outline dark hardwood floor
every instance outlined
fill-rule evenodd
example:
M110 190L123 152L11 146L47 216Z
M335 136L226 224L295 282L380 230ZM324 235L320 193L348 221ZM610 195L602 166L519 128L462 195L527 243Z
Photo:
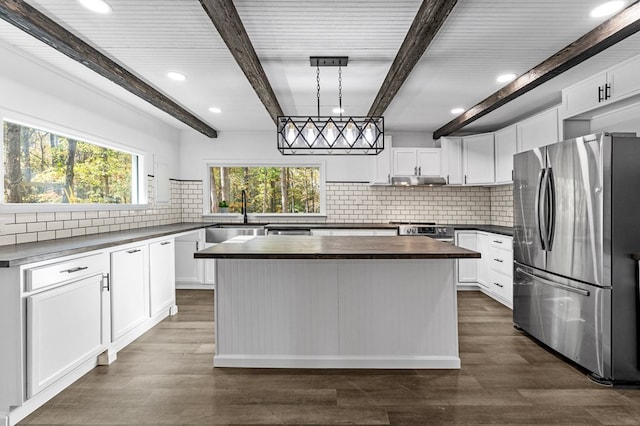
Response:
M211 364L214 350L213 321L213 292L184 290L178 292L179 314L167 319L119 353L117 361L110 366L96 368L24 420L23 424L403 424L577 424L640 425L640 390L605 387L593 383L580 371L560 360L514 329L511 320L511 311L478 292L459 292L459 324L462 370L284 370L214 369Z

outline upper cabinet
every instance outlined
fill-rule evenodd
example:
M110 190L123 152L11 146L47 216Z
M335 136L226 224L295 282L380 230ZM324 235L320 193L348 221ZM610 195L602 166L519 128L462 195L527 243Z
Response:
M495 183L494 163L494 133L469 136L462 138L462 146L464 178L464 184L491 184Z
M517 132L516 125L512 125L496 132L495 133L495 183L508 183L512 182L513 176L513 156L516 152L517 148Z
M552 108L518 123L517 128L518 152L527 151L536 148L554 143L560 141L559 132L559 127L558 108Z
M462 167L462 138L454 137L444 137L440 139L441 145L441 152L442 158L441 165L443 177L445 177L446 183L450 185L463 185L464 175Z
M392 174L391 165L392 140L391 136L384 136L384 149L377 155L373 156L372 169L372 176L371 183L374 184L381 185L390 184Z
M393 148L392 152L393 175L397 176L441 176L441 169L440 148Z
M604 72L597 74L563 90L563 116L567 118L602 107L619 100L640 93L640 56L636 56L611 68Z

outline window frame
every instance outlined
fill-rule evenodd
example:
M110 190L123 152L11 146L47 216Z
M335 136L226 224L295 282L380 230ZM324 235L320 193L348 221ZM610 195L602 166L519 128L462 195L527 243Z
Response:
M0 213L60 212L110 210L142 210L148 208L148 188L145 164L145 153L126 145L92 134L31 116L0 109L0 119L4 127L5 121L55 134L61 136L75 139L98 146L123 152L137 157L137 165L132 166L132 174L137 174L137 188L138 204L88 203L79 204L65 203L23 203L19 204L5 203L4 199L4 131L3 135L3 145L0 149L0 174L3 178L0 182L0 191L3 195L0 199Z
M248 213L248 217L265 218L269 217L280 218L317 218L326 217L326 161L294 161L290 162L278 161L263 161L251 159L253 160L205 160L204 165L202 203L202 217L232 218L240 218L243 216L238 213L214 213L209 211L209 200L210 186L209 169L212 167L318 167L320 174L319 190L320 202L320 213Z

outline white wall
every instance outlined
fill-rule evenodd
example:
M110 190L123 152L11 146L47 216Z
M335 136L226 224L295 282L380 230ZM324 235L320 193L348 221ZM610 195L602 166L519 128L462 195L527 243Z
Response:
M144 153L147 161L145 163L147 174L153 174L153 156L168 164L170 176L178 175L179 141L180 134L178 130L111 97L46 66L41 62L27 54L5 44L0 44L0 55L2 62L0 69L0 113L4 117L39 124L43 121L50 124L55 130L60 128L80 137L95 137L95 141L111 142Z
M183 131L181 135L180 170L180 179L189 180L202 180L205 172L205 161L210 160L240 160L284 163L309 162L326 162L326 180L344 182L370 182L373 156L330 156L326 155L320 156L283 156L276 148L276 131L275 126L273 132L219 132L217 139L211 139L195 132Z

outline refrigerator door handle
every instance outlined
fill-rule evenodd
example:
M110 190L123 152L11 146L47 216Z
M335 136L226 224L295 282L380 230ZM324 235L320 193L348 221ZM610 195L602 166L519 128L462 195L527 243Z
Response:
M537 188L535 200L535 209L536 223L541 245L542 250L546 250L546 225L544 221L544 201L546 197L543 193L546 171L546 169L541 169L538 178Z
M562 289L571 292L579 294L586 297L590 296L590 291L573 287L546 279L537 275L526 271L517 266L516 271L530 277L542 282L550 286Z
M552 251L553 242L555 231L556 207L555 185L553 175L552 168L548 168L546 173L547 179L547 187L548 207L546 241L548 251Z

